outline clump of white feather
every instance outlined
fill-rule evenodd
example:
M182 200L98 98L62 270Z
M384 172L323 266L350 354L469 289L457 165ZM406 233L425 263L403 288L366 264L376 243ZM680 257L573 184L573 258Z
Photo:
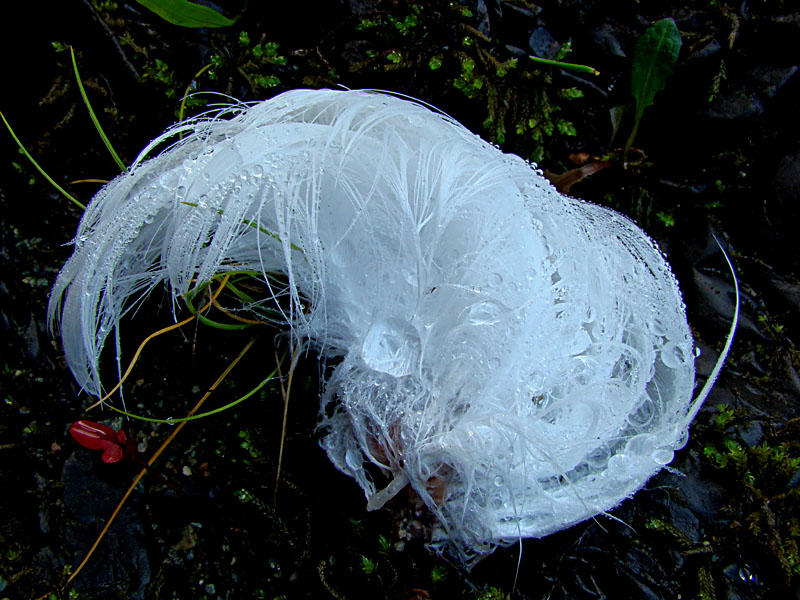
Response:
M51 299L50 318L58 321L69 366L86 391L101 394L97 360L107 335L127 310L163 281L177 298L228 269L286 273L291 303L284 322L337 366L325 387L322 403L325 436L322 442L335 466L356 479L375 509L408 483L436 515L441 526L432 543L470 564L496 546L524 537L541 537L614 507L670 461L686 437L694 383L693 345L678 287L665 260L648 236L618 213L559 195L530 165L491 146L446 116L390 95L361 91L295 90L259 104L231 108L232 118L197 118L178 125L155 140L143 154L183 132L189 134L153 159L139 161L95 196L80 225L73 254L58 277Z

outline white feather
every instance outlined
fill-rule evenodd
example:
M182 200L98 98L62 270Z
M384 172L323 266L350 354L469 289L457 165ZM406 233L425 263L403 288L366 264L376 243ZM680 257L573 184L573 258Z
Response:
M129 170L105 187L91 203L78 230L74 253L58 277L51 299L50 318L59 322L68 363L82 387L95 395L102 391L97 362L107 334L124 315L162 281L176 298L225 271L246 269L286 274L291 302L284 321L296 337L306 339L336 367L322 396L324 446L336 467L355 478L376 509L408 482L436 516L440 525L431 543L469 565L496 546L522 538L543 536L608 510L632 494L667 463L685 438L694 384L693 345L677 283L655 243L629 220L613 211L562 196L529 164L486 143L448 117L408 100L367 91L295 90L259 104L231 107L226 118L209 115L179 124L155 140ZM180 134L189 134L150 160L142 158Z

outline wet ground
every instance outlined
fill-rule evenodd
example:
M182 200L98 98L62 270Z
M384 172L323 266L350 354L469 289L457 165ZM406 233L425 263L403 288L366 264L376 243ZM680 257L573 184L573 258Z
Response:
M626 212L660 242L681 283L698 347L699 382L710 372L733 313L732 286L711 232L721 238L736 266L743 292L742 318L729 363L672 465L612 513L540 540L497 551L467 575L425 549L426 516L410 497L398 496L383 510L369 514L356 484L334 470L316 441L319 369L313 356L300 363L290 401L281 480L274 499L283 405L277 386L225 413L187 425L134 493L86 567L70 585L65 585L137 471L135 463L102 464L98 454L78 447L66 432L90 401L80 394L44 321L48 293L81 214L44 182L4 136L0 181L0 330L3 344L0 377L0 598L503 598L511 594L519 560L515 598L800 598L800 417L800 328L800 256L795 231L800 209L800 49L800 12L789 2L446 2L371 1L282 3L267 10L253 1L234 26L220 30L176 28L132 2L74 0L51 7L20 3L4 14L4 27L24 32L24 44L4 34L6 71L0 108L50 175L84 201L99 187L80 179L108 179L118 172L91 124L64 47L74 45L88 96L122 159L129 163L144 144L176 119L185 89L217 90L250 101L298 86L374 87L402 91L437 105L482 135L558 174L578 167L580 152L606 160L612 165L575 184L569 193ZM250 338L253 331L226 333L200 328L160 339L147 348L125 393L129 407L158 416L184 415ZM628 132L613 139L609 109L627 103L633 44L649 24L666 16L674 19L684 41L674 73L642 120L633 155L617 152ZM274 368L277 333L267 330L210 401L215 407L240 396ZM124 427L146 460L168 435L171 427L125 422L94 410L89 418ZM122 327L133 341L171 322L168 306L157 296ZM526 62L529 54L593 65L599 77ZM242 13L244 2L218 4L230 16ZM186 114L202 109L190 100Z

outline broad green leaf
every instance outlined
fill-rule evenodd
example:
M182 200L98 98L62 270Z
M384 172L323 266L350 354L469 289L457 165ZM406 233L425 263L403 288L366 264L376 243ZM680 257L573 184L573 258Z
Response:
M229 19L217 11L209 7L193 3L188 0L138 0L136 1L170 23L179 26L193 28L216 28L234 25L236 19Z
M634 52L631 81L631 91L637 105L637 114L643 112L645 108L653 104L656 94L664 88L677 60L681 45L681 37L676 25L671 18L659 20L645 31L637 41Z
M644 32L637 41L634 51L631 80L631 92L635 101L635 110L633 127L625 146L625 157L636 136L640 122L646 108L654 103L656 94L663 90L677 60L681 46L681 36L674 21L670 17L656 22Z

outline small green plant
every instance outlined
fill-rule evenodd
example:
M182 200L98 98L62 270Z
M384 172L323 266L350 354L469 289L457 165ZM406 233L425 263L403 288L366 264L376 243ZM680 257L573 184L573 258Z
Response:
M475 600L505 600L509 597L499 588L494 586L489 586L481 590L476 590L475 595Z
M645 110L654 103L656 95L665 88L668 79L672 73L679 54L682 42L680 33L674 21L670 17L656 22L643 33L637 40L634 51L631 75L631 94L634 100L633 111L633 121L630 133L625 144L625 157L629 151L638 132L639 126ZM618 107L612 111L612 123L615 135L621 120L622 110Z
M200 71L196 77L207 71L209 79L218 83L224 83L229 92L233 87L235 78L240 77L246 81L254 94L258 95L265 90L270 90L280 86L281 80L279 76L285 69L289 59L279 53L279 46L277 42L267 41L264 35L258 42L253 43L247 32L240 32L238 46L228 48L224 51L211 56L209 64Z
M717 408L719 412L714 421L715 426L720 430L725 430L734 420L734 408L720 403Z
M373 575L377 570L378 566L376 561L374 561L363 555L361 557L361 567L364 574L369 575Z
M148 63L144 68L142 75L142 80L153 82L158 87L162 89L165 96L171 100L176 100L179 96L181 86L172 68L163 60L156 58L152 63Z
M439 584L445 581L447 577L447 571L445 567L441 565L435 565L431 570L431 581L435 584Z
M783 572L786 582L800 574L800 515L799 511L800 489L791 484L800 467L797 441L766 441L756 446L747 446L736 438L731 426L736 423L737 413L729 406L719 405L717 414L713 422L714 432L703 448L704 455L720 475L733 480L730 489L735 490L720 514L737 515L732 532L738 541L744 537L762 549L765 563L770 562Z

